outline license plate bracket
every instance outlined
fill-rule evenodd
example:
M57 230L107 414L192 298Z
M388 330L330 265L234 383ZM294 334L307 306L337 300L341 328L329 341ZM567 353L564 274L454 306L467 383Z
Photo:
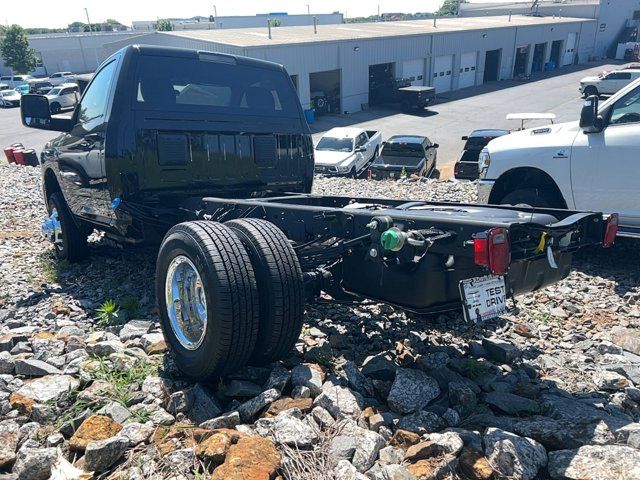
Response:
M507 290L504 276L489 275L481 277L477 277L463 280L459 282L459 288L463 306L463 312L466 321L477 323L495 318L509 311L507 304Z

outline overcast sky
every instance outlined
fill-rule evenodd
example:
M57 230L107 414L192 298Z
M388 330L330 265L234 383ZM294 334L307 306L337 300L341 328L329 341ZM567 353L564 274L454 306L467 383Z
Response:
M168 0L65 0L61 2L52 2L48 0L31 0L24 3L3 1L4 6L0 11L0 22L8 24L17 24L27 27L65 27L73 21L86 21L84 7L88 9L91 22L101 22L111 17L129 26L133 20L150 20L169 17L187 17L213 14L214 3L220 16L239 15L253 15L257 13L282 12L293 14L307 13L307 3L312 13L328 13L339 11L349 16L367 16L377 13L378 3L382 12L398 11L410 13L434 11L442 4L443 0L390 0L386 1L368 0L217 0L213 1L197 0L178 1Z

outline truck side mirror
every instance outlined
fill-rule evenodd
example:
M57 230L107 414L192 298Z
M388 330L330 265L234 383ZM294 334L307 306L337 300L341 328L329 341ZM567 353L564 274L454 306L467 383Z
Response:
M598 96L592 95L585 99L581 112L579 126L586 133L593 133L600 132L603 127L603 120L598 114L598 105L599 101Z
M431 147L435 149L438 149L439 148L439 144L437 143L433 143Z
M462 135L461 140L466 141L468 140L468 136L463 136Z
M21 111L21 119L24 126L31 128L56 131L67 132L71 131L74 122L68 118L52 118L48 99L44 95L32 94L26 94L21 97L20 107Z

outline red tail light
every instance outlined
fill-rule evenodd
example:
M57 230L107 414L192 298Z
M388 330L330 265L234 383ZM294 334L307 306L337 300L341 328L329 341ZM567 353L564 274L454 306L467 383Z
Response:
M497 227L485 232L474 235L474 261L476 265L484 266L488 267L490 272L495 275L501 275L506 274L510 266L511 260L511 254L509 234L508 229Z
M456 163L454 166L454 175L457 175L458 174L460 170L460 166L459 163Z
M602 244L604 248L610 248L614 244L616 237L618 229L619 218L617 213L612 213L608 218L605 224L603 243Z

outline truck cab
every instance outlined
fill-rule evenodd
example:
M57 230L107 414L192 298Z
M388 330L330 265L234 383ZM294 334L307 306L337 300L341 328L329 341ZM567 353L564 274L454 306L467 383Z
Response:
M515 132L491 141L481 153L479 161L480 175L478 194L480 203L503 204L602 211L606 213L619 212L619 224L618 234L640 238L640 191L638 187L640 139L640 80L636 80L601 104L595 95L585 99L579 121L552 125Z

